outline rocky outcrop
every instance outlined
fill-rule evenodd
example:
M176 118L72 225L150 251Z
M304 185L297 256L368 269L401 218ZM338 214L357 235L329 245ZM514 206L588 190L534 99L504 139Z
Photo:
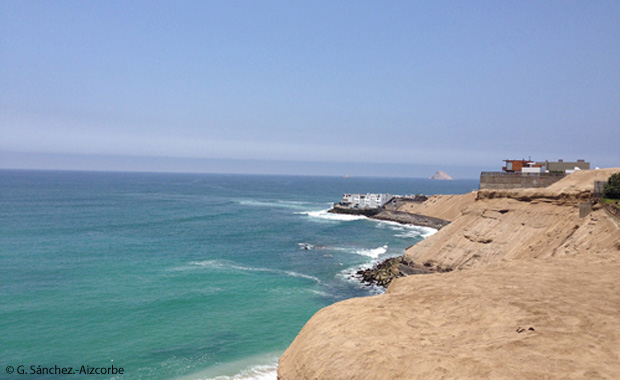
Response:
M372 209L363 209L351 208L343 206L338 205L334 205L331 209L327 212L337 214L358 215L362 215L368 217L372 217L378 214L382 210L378 208Z
M387 221L391 221L403 224L408 224L425 227L430 227L438 230L449 224L449 221L434 217L415 213L408 211L401 211L396 207L389 205L380 208L372 209L358 209L350 208L338 205L335 205L327 212L340 214L361 215L374 219ZM421 204L423 203L417 195L415 199L405 201L401 200L395 203L402 205L412 203ZM422 199L429 199L425 197Z
M383 210L372 216L373 219L391 221L398 222L398 223L415 225L425 227L430 227L438 230L449 224L450 222L445 220L428 216L406 212Z
M355 273L361 282L371 285L377 285L387 288L390 284L395 279L412 275L450 272L454 269L448 267L444 267L433 261L428 261L420 264L407 260L404 256L389 258L378 263L371 268L367 269L360 269Z
M403 262L428 263L433 266L455 268L452 272L417 275L393 279L385 295L347 300L322 309L313 316L281 358L278 373L280 380L323 379L444 379L456 378L487 379L580 379L585 378L620 379L620 240L620 229L602 209L594 207L589 215L579 218L579 202L587 199L594 180L602 180L611 175L605 170L576 172L541 192L520 190L508 193L485 193L463 208L450 225L406 251ZM396 261L383 268L393 272Z
M402 255L397 257L389 258L378 263L371 268L367 269L361 269L357 271L355 276L364 284L381 286L387 288L391 282L397 278L420 274L426 274L438 272L449 272L452 268L444 268L433 262L427 262L422 265L407 261Z

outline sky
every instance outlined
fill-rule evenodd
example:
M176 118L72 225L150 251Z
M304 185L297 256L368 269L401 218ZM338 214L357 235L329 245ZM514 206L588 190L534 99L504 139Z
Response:
M585 159L600 167L620 167L620 1L280 1L38 1L0 1L0 168L207 172L428 177L441 168L456 178L476 178L481 170L500 170L504 159L565 160Z

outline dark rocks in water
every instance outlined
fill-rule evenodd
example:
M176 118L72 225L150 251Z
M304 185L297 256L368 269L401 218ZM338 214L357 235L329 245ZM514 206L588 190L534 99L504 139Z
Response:
M328 213L340 214L355 215L361 215L369 217L373 217L375 215L380 212L380 208L367 209L349 208L344 206L338 205L333 205L332 209L328 210Z
M370 284L375 284L379 286L387 287L391 281L395 278L404 276L402 275L399 266L404 263L404 259L401 255L400 257L390 258L378 263L373 268L358 271L357 274L361 277L361 281Z
M429 265L420 266L412 262L408 262L402 255L398 257L390 258L378 263L373 267L369 269L361 269L356 272L357 277L364 283L371 285L373 284L387 288L390 283L396 278L419 274L426 274L436 272L446 272L451 271L451 269L433 265L432 263L424 263Z

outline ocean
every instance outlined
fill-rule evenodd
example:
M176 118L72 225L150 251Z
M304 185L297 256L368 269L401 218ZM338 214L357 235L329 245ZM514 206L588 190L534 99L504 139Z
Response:
M31 171L1 170L0 181L0 378L14 379L29 377L18 374L18 369L41 379L73 378L77 375L62 374L62 368L120 370L124 372L96 376L117 379L275 379L277 360L309 318L319 309L341 300L381 293L381 289L362 285L350 274L381 259L402 254L405 249L433 233L433 229L373 221L363 217L327 214L326 210L346 192L376 192L396 194L456 194L478 189L478 180L437 181L417 179L138 173Z

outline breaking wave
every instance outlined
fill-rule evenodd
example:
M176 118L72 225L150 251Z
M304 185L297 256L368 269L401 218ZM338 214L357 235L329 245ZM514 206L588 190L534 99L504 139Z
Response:
M387 221L380 221L377 226L380 228L388 228L398 233L393 236L405 238L413 238L417 237L426 238L436 233L438 230L430 227L426 227L411 225L406 225L395 222Z
M360 270L364 270L372 268L378 261L377 260L373 260L369 262L358 266L350 267L341 271L337 275L337 277L344 281L352 284L358 288L363 289L367 291L371 294L381 294L385 293L386 289L382 287L375 284L370 285L362 282L362 277L356 273Z
M316 211L311 211L299 212L298 214L306 215L312 218L327 220L334 221L352 221L357 220L368 219L367 217L360 215L337 214L328 212L328 209L324 210Z
M231 376L219 376L208 380L277 380L277 365L258 365L247 369L235 375Z
M355 254L356 253L360 255L371 257L371 258L376 259L381 255L386 253L388 248L388 244L383 246L372 249L361 249L355 250Z
M267 358L265 354L258 357L252 357L240 360L236 362L222 364L207 370L191 375L184 376L176 379L177 380L277 380L277 371L278 357L275 356ZM218 371L220 373L236 373L233 375L217 375ZM263 363L261 364L256 364L257 361Z

